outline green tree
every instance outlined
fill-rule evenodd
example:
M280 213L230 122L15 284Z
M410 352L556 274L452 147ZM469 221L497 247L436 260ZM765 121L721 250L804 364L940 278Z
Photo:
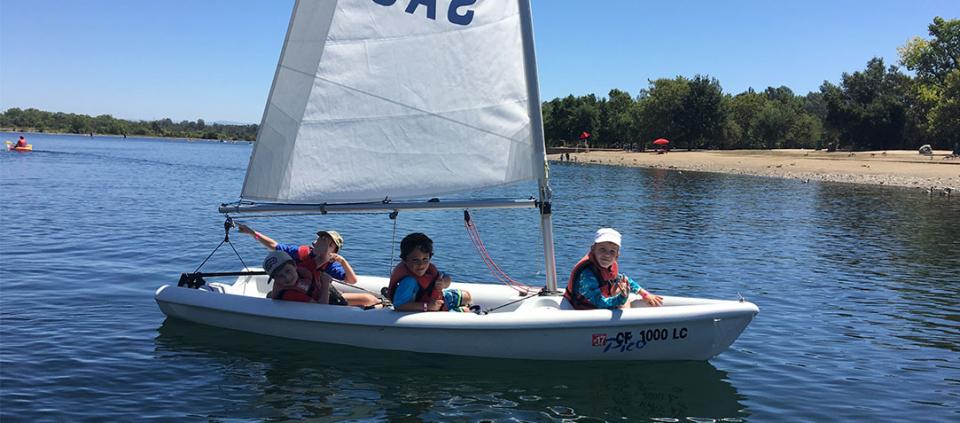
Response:
M616 89L611 89L608 95L608 100L602 103L602 117L601 132L605 140L604 144L607 145L630 143L634 141L635 126L633 110L635 106L634 101L627 92Z
M927 28L932 39L928 40L916 36L898 49L901 64L916 74L916 78L909 82L909 92L912 96L908 101L909 108L908 116L917 128L921 142L928 142L939 148L950 148L955 143L960 142L960 134L957 130L960 115L956 106L957 101L956 86L960 73L960 19L946 20L937 16Z
M855 149L867 149L882 150L905 147L904 135L907 124L906 99L906 83L908 78L894 66L886 68L881 57L869 60L865 71L850 74L844 73L839 87L826 82L821 89L827 105L827 115L826 124L838 131L841 143Z
M676 79L658 79L650 82L650 88L641 91L635 120L641 129L638 133L641 142L649 143L656 139L661 137L669 139L674 142L681 140L687 145L690 145L690 140L682 140L684 134L681 119L683 112L684 102L690 89L687 79L679 75Z
M688 89L682 103L682 109L679 117L682 139L688 149L704 147L707 141L719 138L722 134L722 128L725 118L725 111L723 107L723 96L722 89L718 80L707 76L697 75L692 79L688 81Z

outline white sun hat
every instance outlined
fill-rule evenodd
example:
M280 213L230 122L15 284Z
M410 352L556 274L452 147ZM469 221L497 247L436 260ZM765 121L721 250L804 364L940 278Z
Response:
M596 231L594 243L609 242L616 244L617 246L621 246L621 234L617 231L611 228L602 228Z

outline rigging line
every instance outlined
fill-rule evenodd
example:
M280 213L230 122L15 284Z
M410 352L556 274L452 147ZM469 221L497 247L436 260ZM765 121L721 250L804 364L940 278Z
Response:
M498 268L483 245L481 240L477 237L480 236L467 228L476 249L492 274L502 283L511 287L519 291L515 285L510 280L501 269Z
M228 242L228 243L231 247L237 256L243 266L245 270L250 268L245 264L245 263L241 256L235 247L234 247L232 242Z
M536 298L538 295L530 295L528 292L525 297L503 304L487 310L483 311L482 314L489 314L489 313L510 305L527 300L531 298Z
M202 267L212 256L226 241L221 241L219 245L206 257L203 261L193 272L193 273L197 273Z
M390 262L390 266L387 273L392 273L394 268L394 263L396 243L396 237L397 225L399 210L395 210L389 214L389 218L393 221L393 226L391 246Z
M483 255L484 261L488 261L489 263L488 267L492 266L491 271L495 271L504 277L509 282L517 282L512 280L492 258L482 241L480 237L479 232L475 225L471 223L468 228L468 232L471 234L471 238L474 240L475 246Z
M409 109L450 122L454 124L462 126L500 138L513 142L517 142L517 140L505 135L500 134L463 122L442 115L437 113L422 109L409 105L369 92L342 84L317 75L313 75L315 79L324 81L342 88L382 100L383 101L397 105L401 107ZM510 103L519 103L519 100ZM523 99L528 102L530 99Z
M485 262L489 262L487 268L491 268L491 272L495 272L503 276L501 278L495 274L501 281L509 285L519 286L528 290L531 288L509 277L492 258L482 241L480 237L479 232L472 220L472 219L465 221L467 227L476 248L477 248Z
M468 226L468 232L475 247L478 251L478 253L486 266L493 276L498 279L498 281L507 285L512 285L509 281L502 276L503 272L498 272L494 269L495 263L492 263L486 250L479 242L480 242L477 237L478 235L471 231Z
M468 210L464 210L464 222L468 233L481 258L487 266L493 276L502 283L524 294L528 294L535 289L509 277L492 258L486 248L472 219Z
M528 294L534 290L534 288L523 284L510 278L506 273L499 269L496 263L491 258L484 260L491 272L500 282L507 286L524 295Z

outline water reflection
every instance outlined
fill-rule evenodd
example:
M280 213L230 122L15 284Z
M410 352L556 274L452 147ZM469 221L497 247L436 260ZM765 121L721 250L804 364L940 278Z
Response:
M155 358L197 375L187 388L206 392L220 385L231 392L223 392L220 400L184 404L191 413L212 417L287 419L313 418L446 421L457 420L489 420L556 421L587 418L605 420L628 418L743 418L748 416L737 391L727 380L727 374L706 362L612 363L523 361L484 359L380 351L294 341L225 330L169 319L160 326L155 342Z

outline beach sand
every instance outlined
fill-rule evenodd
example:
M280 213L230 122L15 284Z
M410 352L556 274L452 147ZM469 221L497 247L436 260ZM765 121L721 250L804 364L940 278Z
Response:
M948 158L950 151L935 151L932 156L922 156L915 151L833 152L806 150L744 150L722 151L683 151L678 150L663 154L652 152L600 151L570 153L571 162L651 168L656 168L798 179L805 181L819 181L912 187L943 193L945 188L952 190L954 196L960 194L960 158ZM561 154L550 154L547 160L560 160Z

